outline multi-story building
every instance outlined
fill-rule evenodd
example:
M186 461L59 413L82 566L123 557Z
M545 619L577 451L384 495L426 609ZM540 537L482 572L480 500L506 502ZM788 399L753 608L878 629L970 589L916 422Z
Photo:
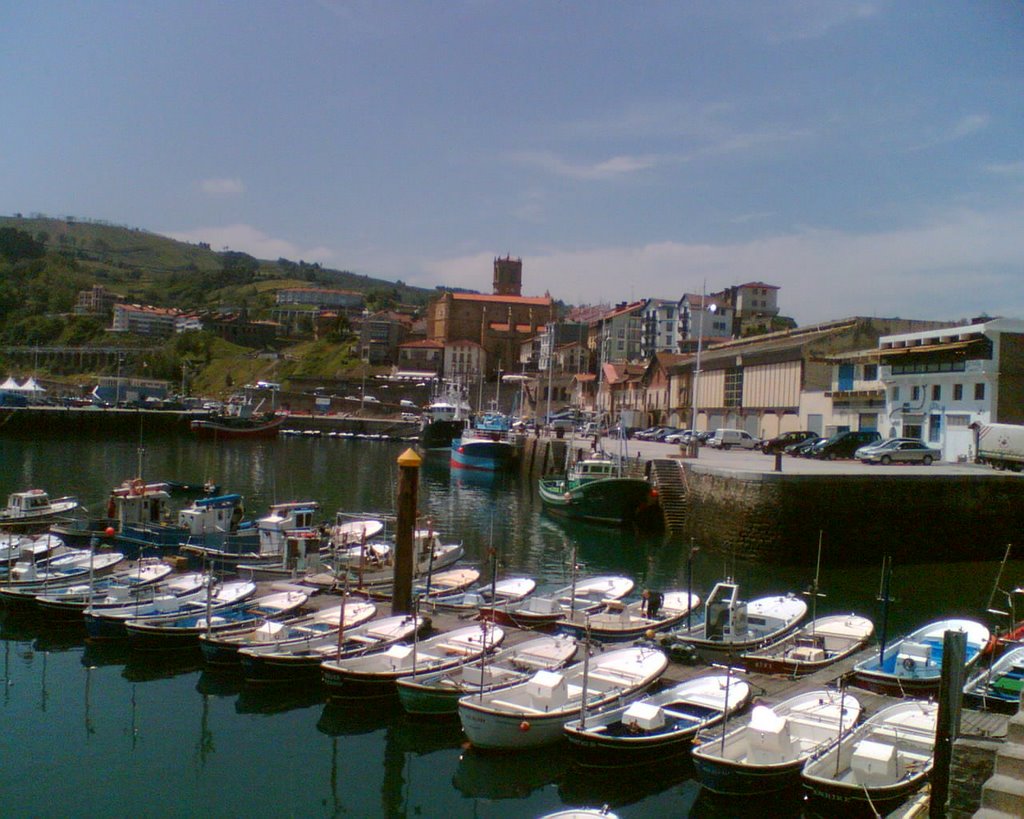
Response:
M114 306L112 332L126 332L140 335L161 336L171 336L175 331L175 321L182 311L172 308L164 308L131 304L118 303Z
M443 372L445 344L439 341L430 339L403 343L399 345L398 360L398 372L414 372L424 374L428 373L434 376L441 376Z
M392 311L385 310L363 317L360 330L360 359L370 364L393 364L397 362L399 345L408 339L410 319Z
M443 377L453 383L466 385L477 382L486 371L486 352L480 344L469 340L459 340L446 343L443 349Z
M969 324L883 336L879 340L877 352L880 379L885 388L885 414L881 427L883 435L920 438L943 450L943 460L967 460L973 457L975 441L971 424L1024 423L1024 319L978 319Z
M337 289L319 288L286 288L276 291L276 304L281 305L310 305L318 307L335 308L350 310L362 310L364 303L364 296L361 292Z
M557 351L564 346L572 344L581 344L585 350L588 334L588 327L586 323L572 322L556 322L547 326L539 336L539 344L537 366L538 370L543 371L548 370L550 357L555 354L555 368L565 368L564 363L559 363ZM574 358L570 369L576 372L578 363Z
M750 337L712 345L704 349L699 361L694 355L668 368L672 382L670 392L674 410L669 422L689 427L694 403L690 396L695 393L697 412L696 429L703 430L725 427L740 428L760 437L773 437L783 432L805 429L821 434L835 431L832 408L833 370L836 357L844 353L864 350L864 342L875 342L884 335L937 328L939 323L896 319L854 317L797 329ZM862 418L857 423L877 427L875 419Z
M631 303L620 303L611 310L590 322L588 340L593 356L599 367L608 362L622 363L639 361L642 357L643 313L646 302L638 301Z
M651 298L644 305L641 344L641 357L647 361L658 352L677 352L679 348L678 338L679 326L678 318L679 310L679 301L673 300Z
M108 290L102 285L97 284L87 290L79 291L73 312L78 315L98 315L107 316L111 314L115 304L123 302L124 297Z
M733 337L734 311L730 304L718 294L709 295L688 293L683 295L678 304L677 352L683 352L693 349L700 339L706 344L709 340L719 341Z

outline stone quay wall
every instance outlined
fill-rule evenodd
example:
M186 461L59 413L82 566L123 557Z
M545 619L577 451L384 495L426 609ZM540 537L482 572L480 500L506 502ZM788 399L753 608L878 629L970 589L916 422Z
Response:
M1024 481L1017 476L907 475L802 475L737 473L685 463L682 467L689 505L683 530L677 533L684 541L690 538L738 558L790 563L806 562L815 558L820 531L829 547L830 559L852 563L875 562L888 553L898 562L921 561L994 560L1001 558L1007 543L1018 541L1024 526Z

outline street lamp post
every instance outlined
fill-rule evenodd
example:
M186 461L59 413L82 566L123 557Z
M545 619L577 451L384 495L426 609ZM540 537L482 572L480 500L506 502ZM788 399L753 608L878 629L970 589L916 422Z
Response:
M699 450L696 432L698 409L698 395L699 379L701 372L701 359L703 332L703 323L705 308L705 294L702 290L701 309L698 325L698 344L696 354L694 372L692 382L691 398L692 412L691 419L690 442L691 457L697 458ZM706 308L709 312L714 313L717 308L714 303Z
M124 353L118 353L117 360L117 368L115 394L115 407L119 405L121 393L121 369L124 358Z

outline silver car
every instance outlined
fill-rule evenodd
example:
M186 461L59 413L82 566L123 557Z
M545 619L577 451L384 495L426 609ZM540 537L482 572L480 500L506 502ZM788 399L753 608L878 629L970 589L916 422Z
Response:
M919 463L927 466L933 462L941 459L941 452L916 439L897 438L859 448L854 456L864 463L871 464L876 463L886 465L892 463Z

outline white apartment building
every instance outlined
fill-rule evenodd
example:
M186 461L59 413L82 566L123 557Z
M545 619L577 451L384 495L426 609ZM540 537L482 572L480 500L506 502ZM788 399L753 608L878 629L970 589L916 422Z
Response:
M128 332L140 335L169 336L175 332L175 323L181 311L171 308L163 308L123 303L114 305L113 323L111 328L112 332Z
M885 388L886 412L880 430L884 436L920 438L942 450L944 460L972 460L976 440L970 425L974 423L1024 423L1024 319L978 319L970 324L922 332L884 336L879 339L879 377Z

